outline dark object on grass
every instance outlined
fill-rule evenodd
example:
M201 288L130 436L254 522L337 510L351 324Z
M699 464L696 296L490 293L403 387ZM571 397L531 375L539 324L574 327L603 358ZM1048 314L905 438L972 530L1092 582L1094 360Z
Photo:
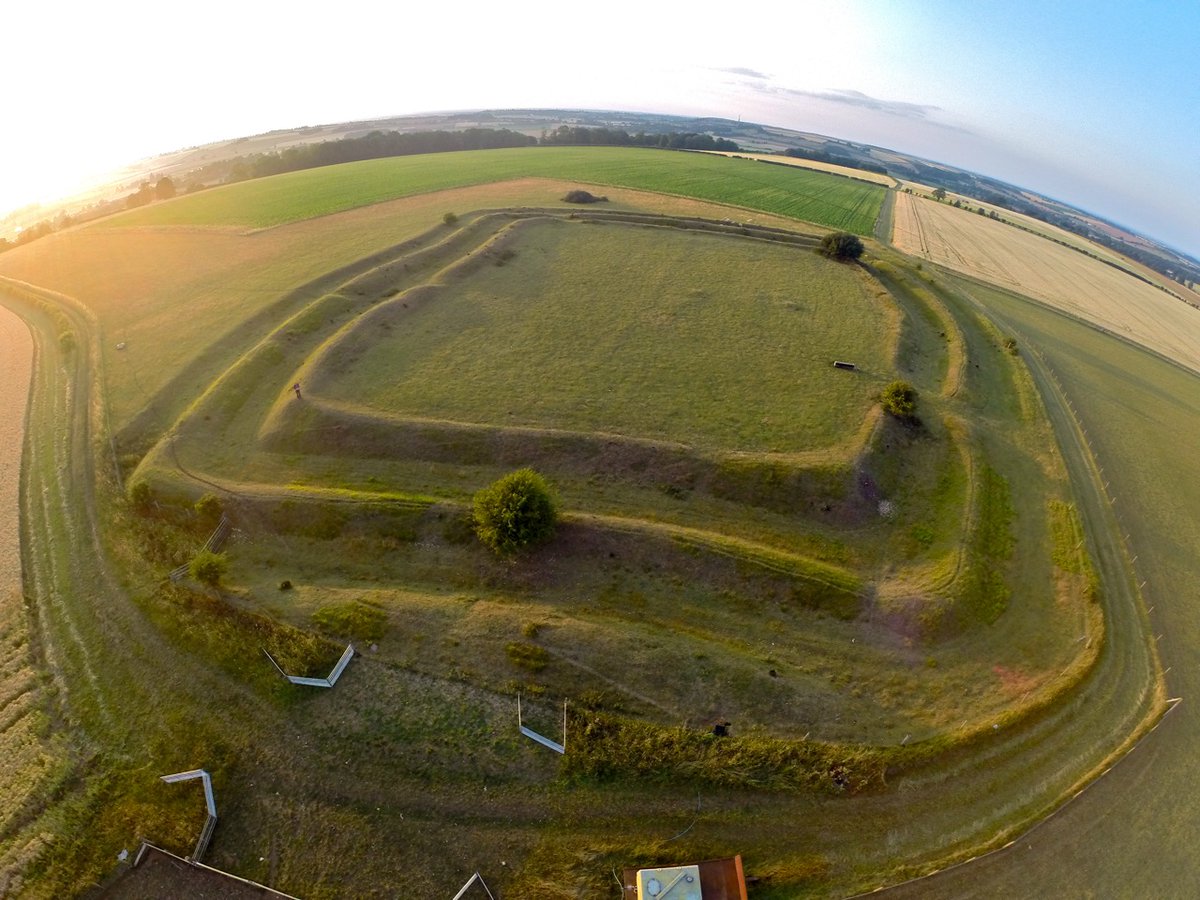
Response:
M856 364L838 360L834 360L833 367L846 370L856 370Z
M596 196L585 190L577 189L568 192L563 198L563 202L585 204L608 201L607 196Z
M816 248L816 252L831 259L838 261L851 261L856 260L862 255L864 248L862 242L857 236L847 232L836 232L824 236Z
M279 585L279 591L287 591L292 589L293 587L292 583L288 580L282 580Z
M731 725L727 720L726 722L719 722L714 724L712 730L713 735L719 737L725 737L729 734L728 730Z

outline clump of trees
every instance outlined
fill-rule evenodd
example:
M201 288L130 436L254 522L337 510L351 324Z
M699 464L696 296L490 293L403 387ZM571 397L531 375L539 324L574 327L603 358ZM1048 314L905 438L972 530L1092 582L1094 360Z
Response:
M576 189L570 191L562 198L564 202L582 204L587 204L599 202L608 202L607 196L597 196L592 194L588 191L580 189Z
M910 420L914 417L916 409L917 392L911 385L904 381L896 380L887 385L882 392L879 399L884 410L896 418L904 420Z
M473 523L476 534L485 545L500 555L510 556L545 541L553 535L558 517L557 502L549 486L542 476L530 468L523 468L507 475L475 494L473 505Z
M815 251L828 258L838 261L850 261L857 260L862 255L864 247L859 237L847 232L836 232L823 236Z

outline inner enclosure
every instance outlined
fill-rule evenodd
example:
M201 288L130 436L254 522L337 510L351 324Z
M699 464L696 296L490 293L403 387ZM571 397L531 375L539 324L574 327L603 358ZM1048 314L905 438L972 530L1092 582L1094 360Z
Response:
M699 449L790 453L825 448L857 431L889 373L895 342L895 313L890 299L876 294L861 271L823 259L805 248L672 229L545 220L523 223L490 261L403 314L351 339L361 354L323 392L334 400L400 415L497 425L599 432L688 443ZM855 360L859 372L835 371L833 359Z

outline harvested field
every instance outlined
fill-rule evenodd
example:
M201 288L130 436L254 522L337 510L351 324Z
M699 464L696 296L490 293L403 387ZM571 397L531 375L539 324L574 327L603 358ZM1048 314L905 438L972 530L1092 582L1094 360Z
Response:
M898 249L958 271L1029 295L1170 357L1191 368L1200 371L1200 311L1161 290L1103 262L1019 229L940 203L903 193L897 195L893 241Z
M701 151L718 155L757 160L835 174L883 185L890 188L897 184L897 180L888 175L856 168L778 154L713 151Z

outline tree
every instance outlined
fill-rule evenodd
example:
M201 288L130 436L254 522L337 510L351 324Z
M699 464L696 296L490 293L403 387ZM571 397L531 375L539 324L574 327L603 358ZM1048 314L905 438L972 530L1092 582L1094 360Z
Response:
M558 513L556 501L550 488L543 477L530 468L523 468L501 478L474 496L473 519L476 534L483 543L499 555L511 555L546 540L553 535Z
M155 185L154 190L156 199L161 200L172 199L176 194L176 188L171 178L167 177L162 177Z
M201 523L207 526L215 526L223 513L223 505L219 497L211 493L206 493L195 503L194 508Z
M189 574L195 579L214 588L228 569L228 562L226 556L222 553L215 553L206 549L199 550L189 564Z
M824 236L816 249L818 253L831 259L839 261L850 261L858 259L862 255L864 248L862 242L856 235L846 232L836 232Z
M940 201L945 199L946 195L946 191L941 187L935 189L932 193L932 197L936 200Z
M906 382L898 380L889 384L880 395L880 401L884 410L899 419L911 419L915 412L917 395L915 389Z

